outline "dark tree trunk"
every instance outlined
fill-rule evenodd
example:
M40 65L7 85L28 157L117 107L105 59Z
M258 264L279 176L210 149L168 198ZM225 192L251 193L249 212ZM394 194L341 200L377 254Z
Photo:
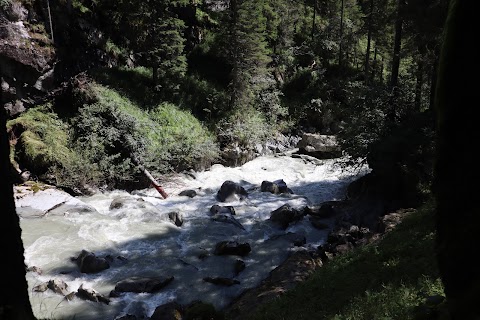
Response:
M451 0L444 42L439 65L435 105L437 113L437 156L435 170L434 192L437 206L436 222L437 226L437 255L439 268L452 319L480 319L479 299L480 295L480 274L478 266L471 261L480 248L480 239L478 235L480 223L480 213L477 199L479 190L480 173L478 169L478 159L473 155L475 142L480 140L480 130L478 130L478 109L473 103L478 100L479 75L478 52L475 40L480 32L477 18L476 1Z
M157 86L158 82L158 68L156 65L152 67L153 86L155 88Z
M378 51L377 45L376 47L375 45L374 56L372 67L371 77L372 81L375 81L376 72L378 67L377 57Z
M392 69L391 73L390 86L395 92L398 85L398 81L400 61L401 45L402 39L403 19L402 15L404 0L397 0L397 17L395 23L395 30L394 47L392 63Z
M371 48L372 28L373 11L374 5L374 0L370 0L370 10L368 20L368 27L367 42L367 46L365 58L365 81L368 83L370 79L370 52Z
M341 12L340 19L341 17L340 24L340 28L339 45L339 49L338 64L341 68L342 67L343 61L343 37L344 11L344 0L341 0Z
M416 85L415 86L415 99L414 103L416 111L421 111L422 99L422 90L424 78L423 76L424 66L424 54L420 53L417 63Z
M400 59L402 38L403 20L403 8L405 0L397 0L397 15L395 23L395 30L394 47L392 63L392 68L390 81L389 86L391 90L390 109L388 113L388 118L390 122L395 122L396 118L396 103L398 95L398 83L399 73Z
M437 76L438 72L437 71L439 63L439 59L440 55L438 48L435 51L435 56L434 63L431 70L430 83L430 110L434 110L434 106L435 96L437 81Z
M316 0L314 0L313 3L313 17L312 22L311 37L312 43L314 40L315 31L316 17Z
M0 203L2 207L0 217L0 240L2 244L2 273L0 279L0 288L1 292L0 303L0 319L23 320L35 319L32 311L28 293L28 287L25 276L26 270L24 260L24 249L21 234L19 219L16 213L13 192L12 174L10 174L9 143L6 131L6 115L3 106L0 110L0 161L2 176L0 180Z

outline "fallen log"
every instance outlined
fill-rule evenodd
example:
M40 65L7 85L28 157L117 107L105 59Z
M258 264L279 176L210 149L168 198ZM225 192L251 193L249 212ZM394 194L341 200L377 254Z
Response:
M161 195L165 200L168 196L166 192L164 190L156 180L149 172L140 162L137 157L133 154L131 154L131 158L134 164L138 166L138 167L151 182L153 186Z

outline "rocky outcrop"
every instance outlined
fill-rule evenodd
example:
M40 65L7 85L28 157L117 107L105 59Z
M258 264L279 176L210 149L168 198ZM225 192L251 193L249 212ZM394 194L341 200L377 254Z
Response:
M319 256L305 251L298 251L292 255L281 265L270 272L269 277L262 282L260 286L247 290L234 300L225 310L227 318L232 320L249 319L252 314L256 311L258 307L265 303L272 301L304 280L315 271L314 270L323 264Z
M25 110L25 105L32 105L34 96L41 96L53 88L53 84L55 49L49 37L44 28L31 29L27 28L27 19L35 14L29 14L27 9L23 7L20 1L11 1L7 6L5 10L0 11L0 77L2 93L1 95L1 103L11 116L15 115ZM40 26L37 21L35 25Z
M336 158L341 156L341 149L338 144L336 136L328 135L324 135L309 133L304 133L301 140L298 142L297 147L299 149L298 153L309 155L319 159L323 159Z

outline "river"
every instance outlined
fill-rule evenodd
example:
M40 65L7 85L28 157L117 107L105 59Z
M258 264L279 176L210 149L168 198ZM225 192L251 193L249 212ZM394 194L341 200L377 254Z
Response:
M316 247L325 240L329 229L317 230L312 226L307 217L283 230L268 221L272 211L287 203L296 208L320 204L325 201L343 199L347 184L366 171L340 167L335 159L323 160L286 156L262 156L234 169L214 164L209 170L176 175L162 185L170 196L163 200L154 188L129 193L121 190L99 192L89 197L77 197L74 204L60 206L42 217L32 218L25 206L16 208L20 215L26 265L40 267L43 273L28 272L27 277L32 307L37 318L58 319L114 319L126 314L150 317L157 306L174 300L183 305L195 300L211 303L217 308L223 308L246 289L256 286L293 251L303 249L294 246L285 234L291 232L307 237L305 247ZM53 279L60 279L67 283L70 291L76 291L81 284L107 296L117 282L133 276L173 276L174 280L157 293L127 293L117 298L112 298L109 305L76 299L69 301L52 291L34 292L33 287ZM115 258L109 269L93 274L83 274L69 258L77 256L83 249L93 252L98 256L110 255ZM216 193L225 180L237 182L248 191L247 199L224 203L216 201ZM212 253L217 242L226 240L250 243L251 251L246 257L230 256L217 256ZM212 220L208 212L214 204L234 206L235 218L243 227ZM262 180L274 181L282 178L294 193L278 195L259 191ZM206 277L233 277L241 283L228 287L215 285L202 280ZM183 216L184 225L176 226L167 215L175 210ZM245 262L246 268L235 277L233 265L239 258ZM177 195L185 189L195 190L197 194L194 198ZM109 208L114 198L122 204L120 208ZM332 225L332 221L326 220L327 224Z

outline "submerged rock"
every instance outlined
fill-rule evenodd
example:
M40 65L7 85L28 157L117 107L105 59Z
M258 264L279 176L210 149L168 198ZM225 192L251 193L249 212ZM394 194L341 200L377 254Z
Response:
M235 219L235 218L230 215L220 214L216 214L210 218L214 221L226 223L231 224L243 230L245 230L245 229L242 224Z
M210 214L214 215L217 214L226 214L237 215L233 206L227 206L213 205L210 209Z
M180 213L176 211L168 213L168 215L169 219L177 226L179 227L183 225L184 220L183 219L183 215Z
M227 286L231 286L236 284L240 284L240 281L234 279L222 277L218 277L214 278L210 277L206 277L202 279L206 282L208 282L217 285Z
M180 191L179 196L186 196L192 198L196 196L197 194L195 190L185 190L181 192Z
M156 292L160 290L174 280L173 276L169 277L157 277L153 278L141 277L132 277L121 281L116 284L115 289L111 292L110 296L115 296L119 293L125 292L129 292L142 293L140 292L152 293Z
M251 249L250 244L246 243L239 243L235 241L223 241L218 243L217 244L214 251L215 256L216 255L233 255L244 256L251 252Z

